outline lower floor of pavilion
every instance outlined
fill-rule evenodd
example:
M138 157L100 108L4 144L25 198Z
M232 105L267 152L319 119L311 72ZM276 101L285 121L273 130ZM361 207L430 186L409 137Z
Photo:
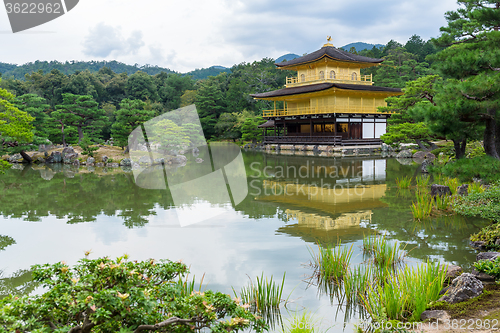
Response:
M379 137L386 133L388 114L326 114L324 115L314 115L268 118L267 122L259 126L263 131L263 143L268 144L309 144L313 145L317 144L340 145L365 144L377 144L381 142Z

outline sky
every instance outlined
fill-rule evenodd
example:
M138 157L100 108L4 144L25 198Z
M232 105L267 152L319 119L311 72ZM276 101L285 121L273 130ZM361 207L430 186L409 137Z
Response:
M393 39L403 44L415 33L425 40L439 36L439 28L446 25L444 12L458 8L456 0L353 0L347 1L329 0L160 0L81 0L75 8L55 20L23 32L13 34L10 26L5 7L0 7L0 62L19 64L36 61L115 60L128 64L155 65L184 73L195 69L218 65L227 67L244 62L258 61L265 57L275 59L287 53L303 54L318 50L326 41L326 36L332 36L332 44L337 47L358 41L376 44L384 44Z

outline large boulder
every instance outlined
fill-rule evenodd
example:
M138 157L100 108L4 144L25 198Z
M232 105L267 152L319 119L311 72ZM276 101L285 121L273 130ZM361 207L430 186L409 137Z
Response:
M62 157L62 153L58 151L54 151L56 152L52 152L52 154L50 155L52 158L52 163L61 163L63 159Z
M65 164L72 164L78 157L78 153L74 152L75 153L66 153L63 158L64 165Z
M472 241L471 240L470 245L473 249L475 249L479 251L486 251L487 249L487 242L483 241Z
M451 195L451 192L449 187L444 185L433 184L432 186L431 184L431 191L430 195L434 197L438 195L441 196L447 195Z
M66 147L62 150L62 154L63 158L68 154L74 154L75 152L73 148L71 147Z
M21 154L17 153L19 154L15 154L9 157L8 160L9 163L23 163L24 160Z
M495 277L492 276L482 272L478 272L478 271L474 269L471 274L475 276L476 278L484 283L492 283L495 281Z
M460 186L457 189L457 195L463 196L467 196L468 194L468 188L469 184L464 184Z
M483 283L479 280L473 275L469 273L465 273L454 279L452 283L444 296L439 299L439 301L444 301L452 304L462 302L478 296L482 294L484 288Z
M399 154L398 152L397 158L412 158L413 155L411 151L412 150L406 149L404 150L402 150Z
M149 156L145 155L145 156L140 157L139 162L138 160L139 164L151 164L151 158Z
M449 265L447 266L446 279L447 281L451 281L455 279L457 277L461 275L463 271L461 267L456 265ZM441 267L444 268L444 266Z
M416 159L423 159L421 160L425 159L426 153L427 152L421 151L417 151L417 153L416 151L414 155L413 153L413 158Z
M88 157L86 161L86 163L87 165L95 163L95 159L92 157Z
M478 254L477 253L476 259L477 261L482 260L488 260L493 261L499 257L500 257L500 252L482 252Z
M108 156L104 155L102 157L102 161L103 163L107 163L108 159L109 159Z
M121 160L119 164L121 165L119 166L131 166L132 164L131 159L129 158L123 158L125 159Z
M427 321L436 322L434 321L443 322L448 322L451 318L449 314L446 311L442 310L427 310L422 313L420 317L421 321Z

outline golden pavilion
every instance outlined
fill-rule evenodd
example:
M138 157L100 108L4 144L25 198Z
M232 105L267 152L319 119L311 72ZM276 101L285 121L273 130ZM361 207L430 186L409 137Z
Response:
M373 86L372 75L361 75L361 69L380 65L384 60L357 55L336 48L328 42L319 50L295 59L274 64L280 69L297 71L297 77L286 77L286 88L252 95L256 99L274 101L274 109L264 110L263 115L268 121L260 126L264 131L264 143L295 144L325 144L330 145L369 144L380 143L380 136L386 132L388 114L377 112L378 107L387 105L385 99L390 96L402 95L401 89Z

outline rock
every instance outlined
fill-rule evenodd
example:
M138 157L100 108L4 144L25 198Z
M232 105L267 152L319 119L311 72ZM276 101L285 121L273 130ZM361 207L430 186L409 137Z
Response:
M428 159L433 160L437 157L432 153L430 152L426 152L425 154L425 158Z
M432 186L431 184L431 191L430 195L434 197L438 195L441 196L447 195L451 195L451 192L449 187L444 185L433 184Z
M196 163L202 163L203 161L204 160L200 158L196 158L195 162L196 160Z
M445 287L440 291L439 295L441 296L443 295L448 291L449 287L448 285L447 287Z
M483 282L493 282L495 281L495 277L492 276L482 272L478 272L478 271L474 269L471 274L473 275L479 280Z
M72 164L78 157L78 153L66 153L68 154L64 155L63 160L64 164Z
M131 166L132 164L132 162L130 158L126 158L122 160L121 160L119 164L121 165L119 166Z
M9 157L8 160L9 163L22 163L24 160L21 154L17 153L19 154L15 154Z
M444 301L452 304L462 302L472 298L474 298L482 294L484 288L483 283L479 280L473 275L469 273L465 273L454 279L448 290L445 295L437 301Z
M250 143L249 145L248 143L244 145L244 149L250 149ZM194 149L193 151L193 156L194 154Z
M74 154L75 152L73 148L71 147L65 147L62 151L62 153L63 159L65 155L70 154Z
M411 150L407 149L403 150L397 155L397 158L412 158L413 154L412 154Z
M394 150L391 146L384 143L382 143L381 148L382 151L385 152L392 152Z
M500 245L500 238L497 238L495 241L495 245L498 246Z
M94 167L94 163L92 163L86 162L86 164L85 162L86 166L90 167Z
M149 156L145 155L140 158L138 162L140 163L138 164L151 164L151 158Z
M93 162L92 165L88 165L87 163L87 170L90 172L95 172L95 167L93 166Z
M198 148L196 147L192 149L192 153L194 157L198 156L200 152ZM249 144L247 144L243 147L245 147L246 150L248 145Z
M413 153L413 158L416 159L425 159L426 155L426 152L422 151L417 151L414 155Z
M493 261L497 258L500 257L500 252L482 252L478 254L477 253L476 259L477 261L482 260L488 260Z
M86 161L87 165L90 164L91 164L95 163L95 159L92 157L88 157Z
M38 157L37 160L37 162L41 163L45 163L46 161L44 158L40 157Z
M183 155L178 155L169 160L170 163L175 164L185 164L187 162L187 158Z
M80 166L80 161L79 160L76 160L71 164L78 167Z
M109 167L114 168L118 168L119 166L119 164L117 163L107 163L106 166Z
M421 164L421 171L422 173L426 173L430 172L428 170L428 166L433 165L432 161L425 159L427 160L423 160Z
M54 152L53 151L51 155L50 155L53 159L53 163L61 163L62 161L62 156L61 152L57 151Z
M96 163L95 162L95 167L104 167L104 163L100 162Z
M474 249L481 251L483 251L487 250L486 244L488 244L484 241L471 241L469 245Z
M105 155L102 156L102 161L103 163L107 163L108 159L109 158Z
M456 265L448 265L446 275L446 280L450 281L461 275L463 271L461 267ZM444 267L443 265L442 267Z
M426 320L433 322L437 321L440 322L448 322L451 318L449 314L446 311L442 310L427 310L422 313L420 317L421 321L428 321Z
M467 196L468 194L468 187L469 185L467 184L466 184L459 186L457 189L457 194L461 196Z

